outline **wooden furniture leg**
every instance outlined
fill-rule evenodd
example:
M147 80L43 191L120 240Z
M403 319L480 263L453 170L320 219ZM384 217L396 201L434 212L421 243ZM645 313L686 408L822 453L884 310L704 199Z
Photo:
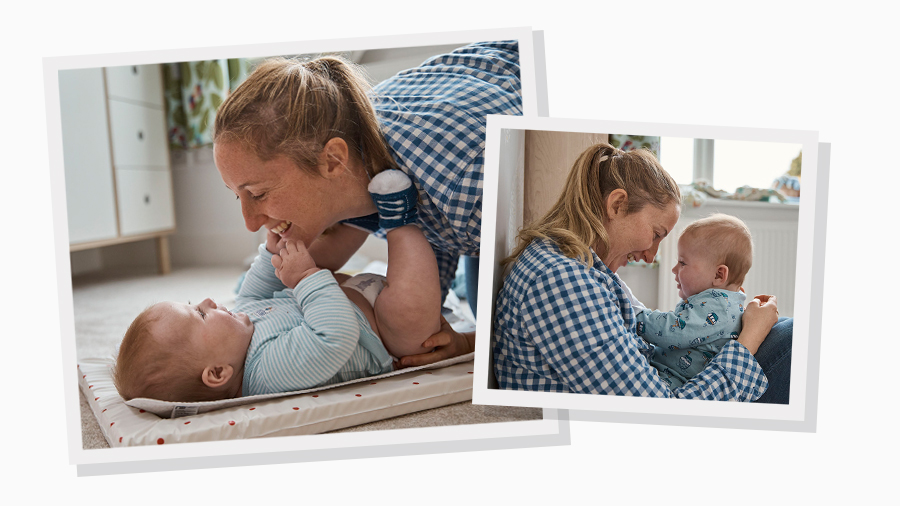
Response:
M157 248L157 255L159 270L159 274L164 275L170 273L171 268L168 236L163 235L158 237L156 240Z

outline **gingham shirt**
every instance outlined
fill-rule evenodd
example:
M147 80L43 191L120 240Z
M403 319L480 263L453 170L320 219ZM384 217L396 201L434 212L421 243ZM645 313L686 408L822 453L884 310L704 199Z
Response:
M419 193L418 223L437 255L442 292L445 296L454 277L459 255L478 256L480 245L486 114L522 115L522 102L517 41L477 43L431 58L418 67L400 73L375 87L371 96L381 127L394 159L401 170L412 176Z
M635 318L632 306L616 275L592 252L594 267L590 268L575 260L565 257L553 241L535 239L519 257L506 277L498 298L494 324L493 354L499 386L503 389L745 401L756 400L768 386L763 370L746 348L734 341L727 343L705 369L680 388L673 391L661 380L647 358L654 348L635 335Z
M246 355L242 396L282 392L290 392L384 373L392 370L392 359L362 313L345 295L330 272L322 270L306 277L293 289L286 288L276 276L271 261L272 255L262 244L258 255L242 283L233 311L247 313L254 324L254 332Z

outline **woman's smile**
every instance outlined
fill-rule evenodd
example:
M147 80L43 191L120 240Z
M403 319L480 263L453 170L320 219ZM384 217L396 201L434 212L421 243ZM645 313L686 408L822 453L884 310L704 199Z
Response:
M278 224L278 225L269 229L273 232L280 235L287 231L291 226L291 222L286 220Z

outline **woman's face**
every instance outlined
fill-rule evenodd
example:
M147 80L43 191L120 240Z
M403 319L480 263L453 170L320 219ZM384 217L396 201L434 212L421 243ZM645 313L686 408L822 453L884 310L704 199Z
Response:
M674 227L680 215L680 206L674 202L663 209L648 204L640 211L630 214L620 213L609 213L609 217L605 223L610 245L609 251L605 255L601 255L601 259L614 273L631 259L635 261L640 260L650 263L654 260L661 240L666 237Z
M225 184L237 197L240 201L243 216L247 229L254 232L264 227L292 240L302 240L307 246L328 227L334 223L331 206L328 205L330 192L327 179L298 168L288 157L280 156L264 162L238 142L218 143L214 147L214 157L217 168Z

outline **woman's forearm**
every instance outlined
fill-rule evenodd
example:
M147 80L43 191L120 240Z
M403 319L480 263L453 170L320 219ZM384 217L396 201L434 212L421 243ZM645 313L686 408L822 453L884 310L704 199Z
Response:
M307 249L318 267L334 271L340 269L362 245L370 234L357 228L341 224L335 224L313 242Z
M762 333L756 330L747 329L743 329L737 341L740 344L747 348L750 353L755 355L759 347L766 337L767 333Z

